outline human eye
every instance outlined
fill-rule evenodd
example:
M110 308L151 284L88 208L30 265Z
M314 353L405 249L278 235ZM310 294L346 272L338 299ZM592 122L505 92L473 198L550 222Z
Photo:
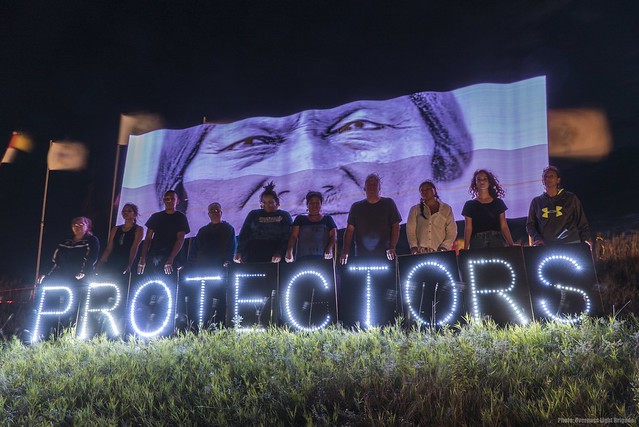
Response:
M386 127L386 125L369 120L365 119L355 119L353 120L343 120L339 122L332 126L329 130L329 134L339 134L352 131L367 130L377 130L382 129Z
M233 152L248 149L276 145L283 142L283 138L279 136L259 135L254 135L239 140L234 142L219 150L218 149L218 153L225 152Z

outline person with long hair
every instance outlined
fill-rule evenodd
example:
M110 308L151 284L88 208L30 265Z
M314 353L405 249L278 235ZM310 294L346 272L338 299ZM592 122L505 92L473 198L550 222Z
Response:
M440 200L435 184L429 180L420 183L419 190L421 198L420 203L411 207L407 220L406 231L408 243L412 254L451 250L457 234L457 227L451 207Z
M333 218L329 215L323 215L321 211L323 200L322 193L317 191L309 191L305 198L307 203L308 215L298 215L293 223L292 230L285 258L286 262L291 262L296 258L298 259L308 257L329 259L333 259L333 251L337 238L337 228ZM296 254L294 257L293 252L297 242Z
M250 211L245 220L239 234L238 249L234 259L235 263L254 262L271 262L276 263L280 262L283 254L285 254L290 235L290 229L292 222L291 215L286 211L280 209L280 200L278 194L274 191L275 184L271 182L265 186L260 196L260 209Z
M467 201L463 207L462 214L465 218L464 249L472 249L510 246L514 244L505 216L506 206L502 199L505 193L498 180L492 172L484 169L475 170L468 192L473 196L472 200Z
M98 271L106 271L115 274L129 274L138 251L139 245L143 237L143 228L137 224L138 210L137 204L127 203L122 208L121 214L125 224L114 226L111 230L106 248L98 263L97 267Z
M74 278L80 280L94 271L94 267L97 260L100 249L99 241L92 233L92 221L86 217L74 217L71 222L72 238L66 239L58 245L54 253L52 260L54 265L48 277Z
M557 167L549 166L542 171L542 182L546 192L532 199L526 224L526 230L534 246L558 243L570 243L587 242L592 248L592 241L588 222L580 200L572 193L564 190L561 186L561 175Z

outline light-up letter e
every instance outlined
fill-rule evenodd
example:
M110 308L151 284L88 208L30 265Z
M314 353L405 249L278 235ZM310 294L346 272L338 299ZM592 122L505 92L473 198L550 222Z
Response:
M263 304L265 299L261 298L245 299L240 299L239 294L240 282L240 278L257 277L266 277L266 274L262 273L246 274L236 273L234 283L234 318L238 319L239 315L239 304ZM239 328L237 329L241 330L244 328Z
M566 292L578 293L582 296L585 303L585 307L582 313L589 314L591 306L591 301L586 292L581 289L557 283L554 284L547 280L542 273L546 264L558 262L565 263L575 271L582 271L582 267L572 258L565 256L550 256L543 259L540 263L538 269L538 277L544 285L555 288L560 290L563 298ZM540 304L545 315L556 321L564 323L573 323L578 321L579 317L560 313L555 314L551 313L546 300L541 300Z
M496 294L501 298L506 301L509 309L514 313L521 324L528 324L529 320L522 309L516 305L515 301L508 295L514 290L516 283L516 279L513 267L507 262L501 259L479 259L479 260L469 260L469 270L471 293L471 301L473 314L476 320L480 320L482 316L480 311L479 302L481 295L492 294ZM488 266L492 264L499 264L508 270L510 277L510 283L502 288L494 289L478 289L477 285L475 269L484 266Z

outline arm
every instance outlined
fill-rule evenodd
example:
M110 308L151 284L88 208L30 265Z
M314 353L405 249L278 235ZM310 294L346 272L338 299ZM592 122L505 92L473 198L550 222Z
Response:
M391 231L390 246L387 252L387 259L391 260L395 259L396 255L396 247L398 242L400 229L399 221L391 226Z
M464 249L470 249L470 242L472 234L472 218L465 216L465 220L464 241Z
M293 252L293 248L298 238L299 233L299 229L300 227L296 225L295 224L292 228L291 235L288 242L288 245L285 257L285 261L290 263L290 262L294 261Z
M117 226L113 226L111 230L108 240L106 249L105 250L98 263L97 268L100 268L103 264L107 262L109 257L111 253L112 252L114 239L117 228Z
M333 248L335 247L337 240L337 230L336 228L332 228L329 232L329 239L327 245L327 246L324 251L324 259L333 259Z
M229 223L228 227L227 246L225 250L225 256L224 265L227 266L233 259L235 254L236 248L236 241L235 230Z
M143 231L141 226L137 226L135 233L134 240L131 247L127 267L123 274L127 274L131 272L131 268L136 256L141 241L143 237Z
M502 212L499 217L501 231L505 239L508 246L513 246L514 244L505 216L505 212Z
M166 269L167 265L172 267L176 255L178 254L182 247L184 242L186 231L179 231L176 236L176 240L170 253L165 263L165 272L167 271ZM166 274L171 274L170 272Z
M452 212L452 208L448 213L446 217L445 228L445 240L441 244L437 250L451 250L457 236L457 225L455 221Z
M145 269L146 257L150 248L151 242L154 234L154 230L148 227L145 239L143 245L139 262L137 272L139 274L143 274Z
M526 224L526 229L527 233L532 241L534 246L543 245L545 244L538 226L536 218L536 211L535 198L531 202L527 219Z
M346 229L344 234L343 241L343 246L340 261L341 264L344 265L347 263L351 244L353 236L355 230L355 226L349 224Z
M239 263L243 263L242 254L246 248L247 243L250 239L251 230L251 224L253 220L253 216L255 211L251 211L247 216L240 230L238 238L238 242L237 251L234 257L234 262Z
M281 211L282 213L281 233L281 237L279 247L277 251L273 254L272 258L272 262L276 263L280 262L282 258L282 254L286 254L287 250L287 246L291 235L291 231L292 219L289 213L285 211Z
M406 225L406 233L409 246L412 254L418 253L417 232L417 220L416 216L415 207L412 207L409 212Z

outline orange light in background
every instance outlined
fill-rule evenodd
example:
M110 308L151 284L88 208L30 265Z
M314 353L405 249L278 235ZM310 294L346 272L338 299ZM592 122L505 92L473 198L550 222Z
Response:
M548 113L549 157L557 157L572 158L595 161L607 156L612 148L612 139L605 112L594 109L550 109Z

